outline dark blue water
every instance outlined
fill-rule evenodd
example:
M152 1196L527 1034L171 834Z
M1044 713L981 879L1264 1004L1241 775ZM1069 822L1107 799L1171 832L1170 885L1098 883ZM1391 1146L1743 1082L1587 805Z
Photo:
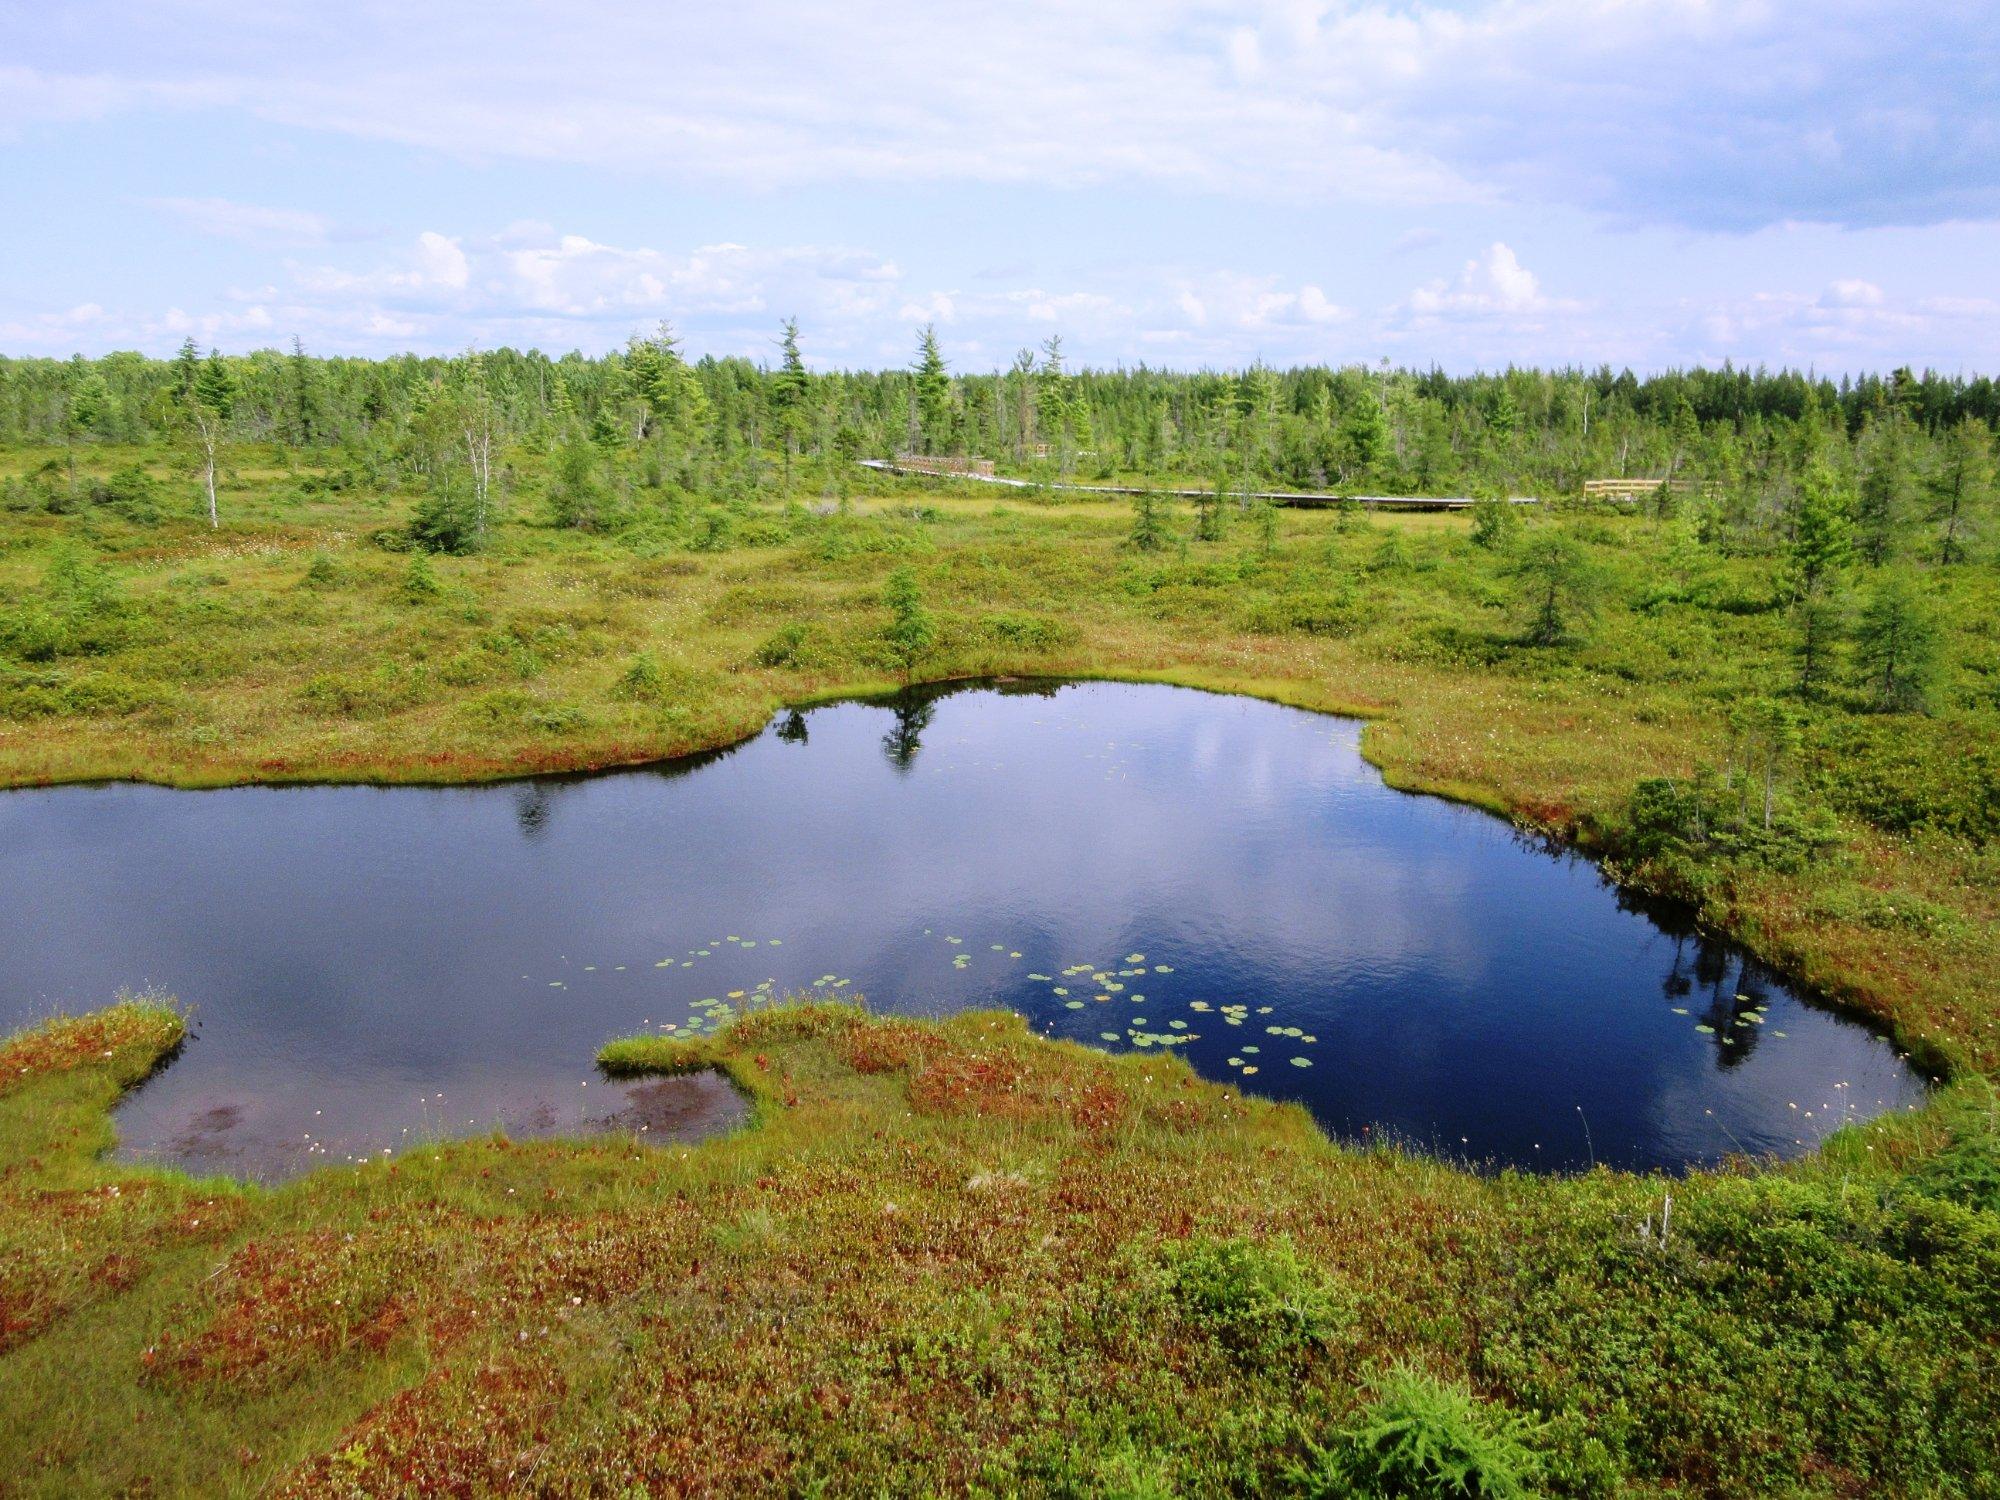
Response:
M1919 1103L1925 1085L1879 1035L1810 1004L1738 951L1624 904L1588 863L1547 853L1478 811L1388 790L1357 754L1357 725L1263 703L1162 687L1087 684L974 690L789 714L733 753L597 777L451 789L325 787L184 792L122 785L0 795L0 1022L101 1005L122 987L160 986L196 1008L194 1041L119 1111L125 1155L266 1177L467 1130L562 1131L605 1120L693 1130L738 1108L726 1088L638 1096L597 1076L590 1060L606 1038L713 1026L764 994L864 994L875 1008L917 1013L1012 1005L1047 1033L1110 1048L1171 1051L1249 1091L1302 1102L1333 1132L1360 1140L1388 1133L1459 1158L1540 1168L1681 1167L1735 1152L1797 1154L1840 1123Z

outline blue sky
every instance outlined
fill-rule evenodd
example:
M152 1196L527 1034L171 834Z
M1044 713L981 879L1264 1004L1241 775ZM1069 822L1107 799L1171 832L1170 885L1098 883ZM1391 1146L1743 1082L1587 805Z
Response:
M233 351L303 340L315 352L376 354L504 343L596 352L669 318L694 351L767 357L779 318L798 315L809 359L823 366L903 363L918 324L934 320L956 367L987 369L1058 331L1079 360L1184 366L1389 359L1460 370L1516 363L1788 363L1839 372L1914 363L1951 371L2000 369L2000 15L1989 0L1907 6L1846 0L1464 0L1455 4L1014 0L1007 5L805 4L387 3L12 1L0 12L0 352L167 351L188 335Z

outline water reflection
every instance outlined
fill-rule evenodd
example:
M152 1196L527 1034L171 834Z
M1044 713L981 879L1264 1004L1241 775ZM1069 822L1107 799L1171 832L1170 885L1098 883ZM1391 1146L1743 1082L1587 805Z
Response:
M547 823L553 802L563 784L549 779L521 784L514 792L516 822L525 838L532 840L541 836Z
M627 772L461 789L326 787L184 793L141 787L65 788L0 795L0 1021L101 1004L120 987L160 983L199 1006L194 1044L119 1112L125 1152L249 1172L261 1141L295 1164L392 1150L439 1132L575 1128L638 1108L595 1074L590 1058L609 1036L700 1031L766 996L867 996L872 1008L918 1013L1007 1004L1048 1034L1106 1047L1182 1055L1206 1075L1308 1106L1332 1131L1525 1167L1678 1166L1735 1151L1794 1153L1846 1118L1919 1101L1922 1084L1877 1035L1816 1008L1679 912L1620 897L1588 866L1467 808L1388 791L1357 754L1356 726L1266 704L1158 687L1020 682L940 689L781 714L765 733L725 752Z
M931 723L938 697L926 694L910 693L900 697L889 705L894 724L882 738L882 748L890 763L900 774L911 771L921 746L921 736Z

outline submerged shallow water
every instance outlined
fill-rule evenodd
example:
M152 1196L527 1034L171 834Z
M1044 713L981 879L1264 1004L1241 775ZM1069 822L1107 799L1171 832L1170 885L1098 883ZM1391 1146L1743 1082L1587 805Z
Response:
M1885 1039L1806 1000L1741 952L1621 899L1586 861L1549 853L1477 810L1389 790L1357 754L1358 725L1265 703L1156 686L1009 684L789 713L735 751L635 771L467 788L240 788L196 793L122 784L0 793L0 1020L11 1026L154 984L196 1007L189 1046L119 1109L120 1155L265 1178L497 1126L516 1134L644 1125L657 1138L701 1134L743 1117L736 1093L713 1078L612 1084L591 1063L607 1038L712 1027L764 994L865 995L875 1009L922 1014L1011 1005L1047 1034L1110 1048L1181 1052L1204 1074L1307 1106L1331 1132L1359 1140L1387 1133L1458 1158L1532 1168L1685 1167L1735 1152L1798 1154L1841 1123L1920 1103L1925 1084Z

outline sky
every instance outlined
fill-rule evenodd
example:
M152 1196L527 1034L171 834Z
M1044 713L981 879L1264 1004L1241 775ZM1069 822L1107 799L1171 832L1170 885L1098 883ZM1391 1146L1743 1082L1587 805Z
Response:
M927 322L958 370L987 370L1059 333L1073 362L1188 368L1384 360L1419 366L1785 364L1837 374L1911 366L2000 373L2000 4L1987 0L1462 0L1425 4L1323 0L1089 0L611 3L607 0L257 0L0 0L0 354L167 353L188 336L231 353L301 341L314 353L372 355L506 344L599 353L668 319L692 352L771 359L780 320L796 315L808 361L819 368L903 365Z

